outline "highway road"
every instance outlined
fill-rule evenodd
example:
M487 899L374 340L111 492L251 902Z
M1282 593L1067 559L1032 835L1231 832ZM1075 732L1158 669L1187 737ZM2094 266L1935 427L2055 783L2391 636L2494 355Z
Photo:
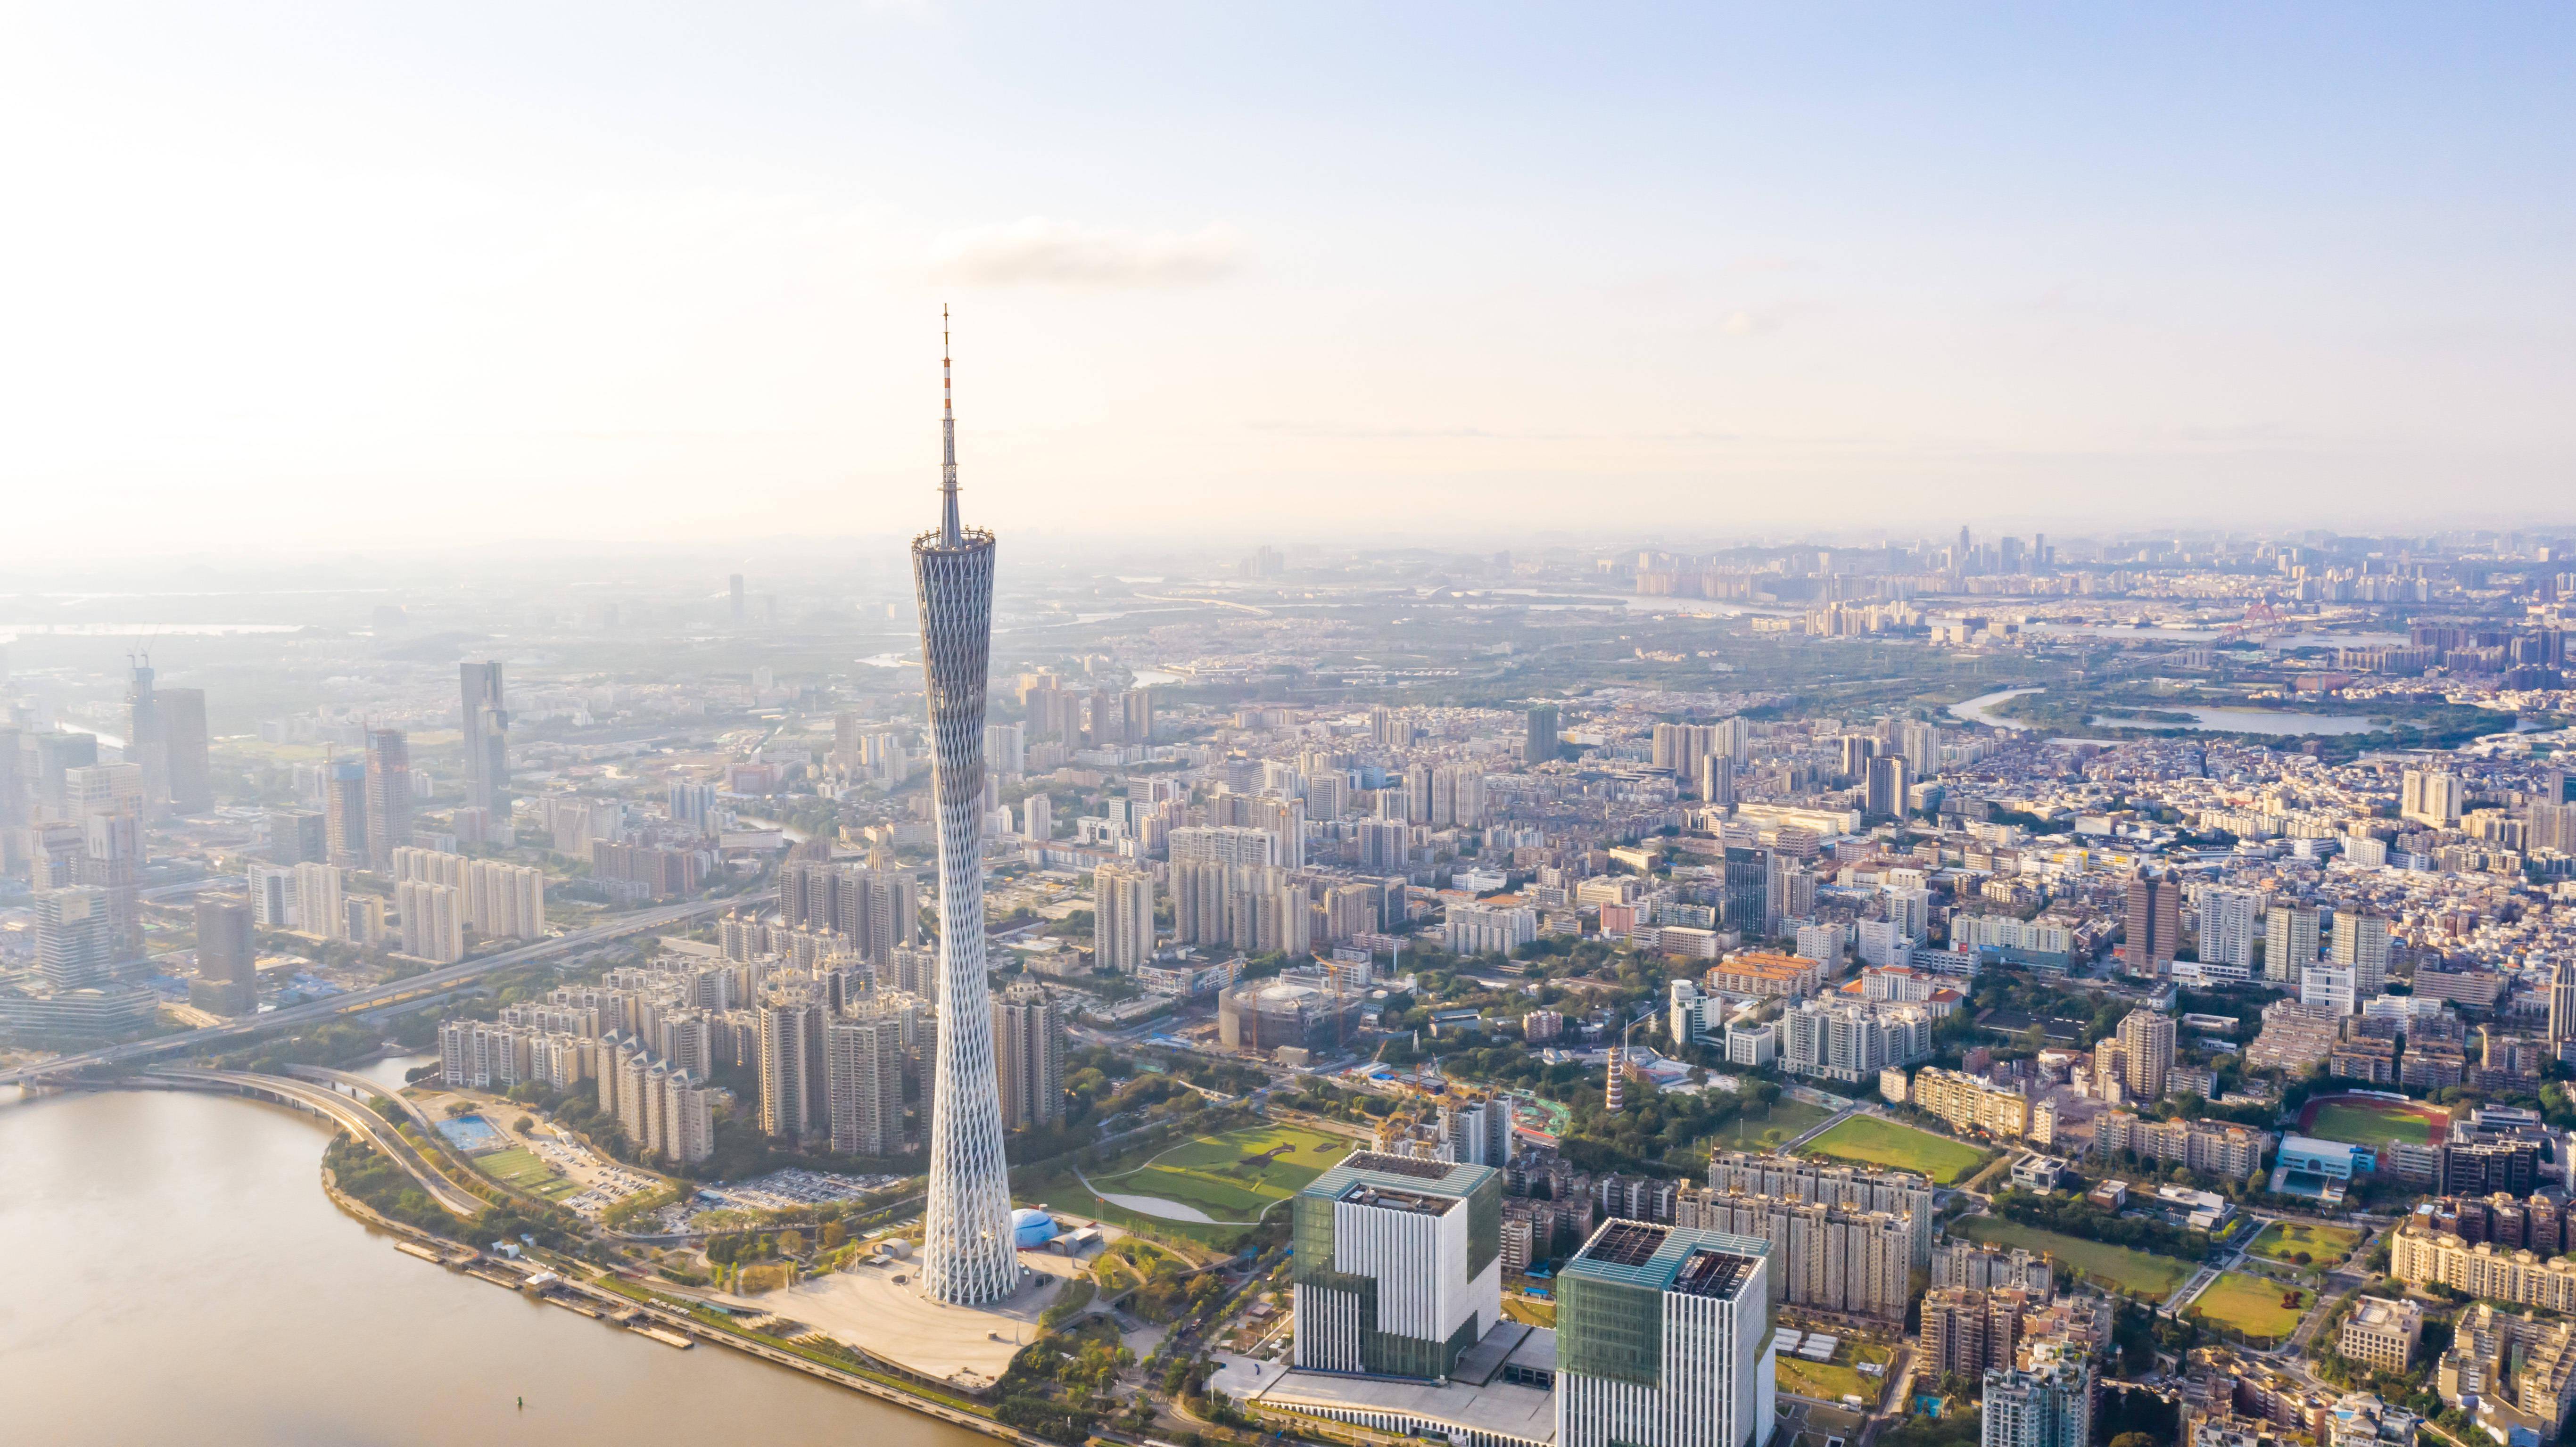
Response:
M0 1071L0 1086L29 1083L50 1076L97 1066L130 1064L177 1052L193 1052L275 1030L383 1008L442 992L490 972L577 951L637 933L661 929L697 917L767 901L774 892L662 906L628 914L597 925L496 954L443 967L368 990L353 991L213 1028L113 1045Z
M371 1143L411 1176L437 1203L452 1214L470 1222L488 1205L404 1140L392 1125L363 1102L353 1101L324 1086L274 1076L173 1067L133 1077L133 1084L152 1087L221 1091L264 1098L324 1116Z

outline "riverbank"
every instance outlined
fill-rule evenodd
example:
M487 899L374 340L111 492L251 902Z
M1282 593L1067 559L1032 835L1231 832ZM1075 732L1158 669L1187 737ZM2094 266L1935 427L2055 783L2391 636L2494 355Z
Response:
M988 1416L966 1397L931 1394L856 1366L834 1365L814 1349L748 1332L711 1307L686 1311L645 1282L627 1280L567 1257L548 1260L487 1258L475 1246L390 1218L340 1189L329 1166L320 1170L324 1193L340 1210L368 1226L422 1246L434 1255L417 1259L452 1270L460 1269L495 1285L543 1297L559 1293L577 1295L600 1310L586 1313L637 1329L636 1316L678 1337L682 1345L695 1340L731 1348L753 1357L999 1440L1038 1447L1043 1443Z

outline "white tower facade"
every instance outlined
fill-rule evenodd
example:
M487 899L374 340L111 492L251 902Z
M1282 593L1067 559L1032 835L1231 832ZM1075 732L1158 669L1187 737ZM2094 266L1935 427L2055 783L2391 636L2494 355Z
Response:
M947 401L949 364L944 354L942 518L940 528L915 538L912 549L918 595L939 846L940 921L937 991L938 1014L922 1288L934 1300L957 1304L987 1303L1012 1291L1021 1273L1014 1247L987 965L980 854L985 786L984 749L995 544L991 532L962 528L959 515L953 403Z

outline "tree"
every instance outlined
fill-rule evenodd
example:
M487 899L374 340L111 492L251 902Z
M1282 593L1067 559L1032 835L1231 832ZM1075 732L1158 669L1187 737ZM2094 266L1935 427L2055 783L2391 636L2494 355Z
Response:
M2108 1447L2157 1447L2156 1440L2152 1435L2142 1432L2124 1432L2112 1438Z

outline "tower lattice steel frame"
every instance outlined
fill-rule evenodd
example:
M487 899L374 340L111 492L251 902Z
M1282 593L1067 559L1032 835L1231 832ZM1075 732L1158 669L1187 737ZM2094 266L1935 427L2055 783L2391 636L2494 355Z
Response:
M913 541L939 845L940 921L938 1013L922 1287L926 1296L953 1304L978 1304L1006 1295L1018 1282L988 981L980 851L985 762L983 752L990 643L995 539L990 532L960 526L955 434L943 311L943 457L941 526Z

